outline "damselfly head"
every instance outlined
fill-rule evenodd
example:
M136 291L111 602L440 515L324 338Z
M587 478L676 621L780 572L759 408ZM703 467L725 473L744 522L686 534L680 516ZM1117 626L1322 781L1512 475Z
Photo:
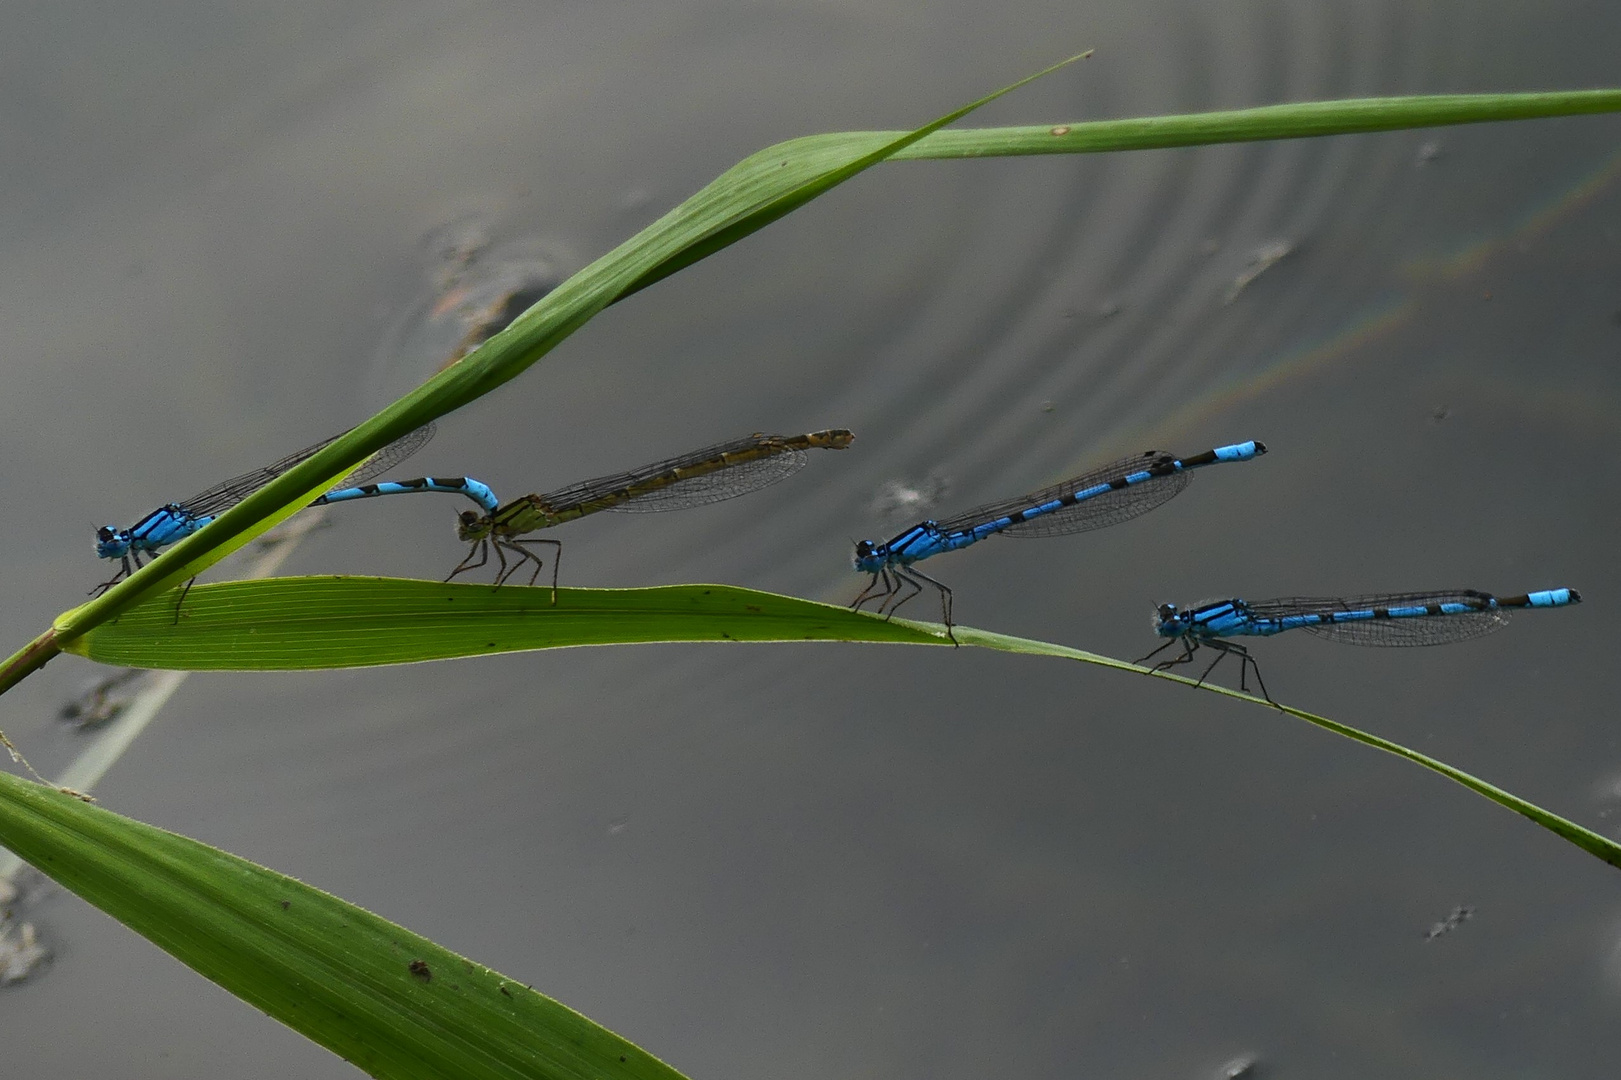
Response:
M481 515L471 510L459 512L457 534L459 539L470 542L487 538L491 531L491 518L487 515Z
M1168 637L1177 637L1185 633L1191 623L1190 613L1180 612L1175 604L1162 604L1157 607L1154 619L1154 628L1157 634Z
M96 548L98 558L119 558L127 554L129 549L129 537L126 531L109 525L98 528Z
M860 540L855 545L854 566L859 572L876 573L885 565L887 553L883 544L868 540Z

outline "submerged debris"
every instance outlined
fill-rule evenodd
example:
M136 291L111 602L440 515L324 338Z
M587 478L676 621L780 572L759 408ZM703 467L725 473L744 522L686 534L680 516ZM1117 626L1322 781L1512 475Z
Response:
M1276 240L1261 245L1251 253L1249 261L1244 270L1236 276L1225 297L1224 304L1232 304L1244 290L1260 276L1283 259L1295 251L1295 244L1286 240Z
M1424 940L1431 941L1458 928L1474 914L1474 910L1471 906L1461 905L1453 908L1443 920L1434 924L1424 935Z
M260 535L253 540L254 550L265 553L286 545L294 544L310 532L331 527L332 523L324 506L306 507L297 515Z
M34 925L26 922L19 922L9 916L0 919L0 986L9 986L25 980L51 959L50 949L40 942Z
M516 235L493 239L494 230L475 214L430 230L422 244L424 255L413 288L416 297L397 311L380 347L374 378L383 397L397 396L390 391L415 383L465 357L550 291L561 281L560 260L537 237Z
M59 710L58 717L81 730L94 729L112 720L122 713L137 695L145 672L140 669L121 669L91 684L77 696L64 703Z

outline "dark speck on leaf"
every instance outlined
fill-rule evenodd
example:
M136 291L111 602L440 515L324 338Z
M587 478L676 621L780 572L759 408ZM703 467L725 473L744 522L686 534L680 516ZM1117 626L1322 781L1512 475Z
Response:
M495 648L497 643L492 641L491 642L487 642L486 647L491 648Z
M763 609L756 605L748 604L750 605L745 605L746 610L756 613L760 613Z
M499 990L501 994L510 998L512 995L508 990L505 984L500 984Z
M622 1055L619 1057L619 1061L622 1063L626 1062L626 1056Z
M290 909L290 901L284 899L279 902L281 907L284 911Z
M431 981L432 975L431 971L427 963L420 959L413 959L409 965L409 970L412 975L426 981Z

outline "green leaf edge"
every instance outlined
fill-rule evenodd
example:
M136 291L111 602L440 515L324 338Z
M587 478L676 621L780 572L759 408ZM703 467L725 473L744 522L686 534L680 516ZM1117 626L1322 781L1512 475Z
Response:
M219 985L375 1076L415 1080L434 1078L593 1080L606 1076L652 1080L680 1080L680 1072L557 1001L333 895L196 840L141 823L10 774L0 773L0 844Z

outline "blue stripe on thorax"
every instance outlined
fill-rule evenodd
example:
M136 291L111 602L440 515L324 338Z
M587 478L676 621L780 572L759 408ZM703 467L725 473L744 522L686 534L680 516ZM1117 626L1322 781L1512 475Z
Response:
M902 533L887 545L887 561L907 564L944 551L954 550L973 542L975 538L962 539L962 534L956 534L957 542L953 543L953 538L941 533L933 521L926 521Z
M129 530L128 542L131 549L141 551L154 551L191 535L213 520L213 516L197 517L186 513L177 506L171 504L149 514Z
M1193 633L1202 636L1268 635L1280 632L1287 627L1279 625L1280 620L1265 620L1256 618L1242 601L1233 600L1209 605L1194 612L1191 626Z

